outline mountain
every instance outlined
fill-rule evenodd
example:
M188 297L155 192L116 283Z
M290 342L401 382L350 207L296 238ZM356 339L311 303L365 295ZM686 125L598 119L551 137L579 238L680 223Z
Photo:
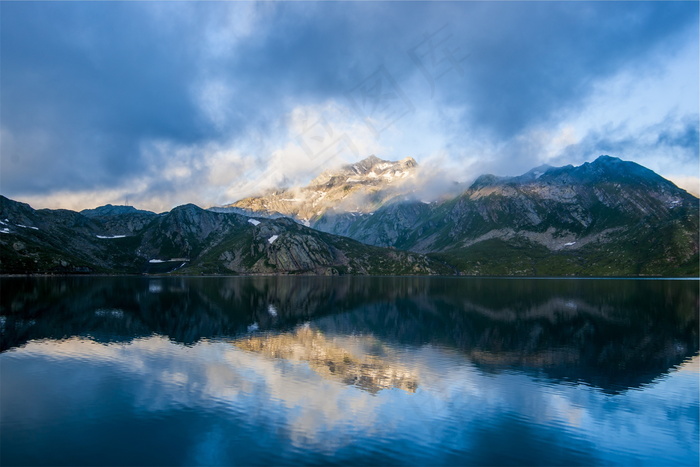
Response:
M317 215L302 219L297 211L287 210L287 215L309 222L315 229L352 238L364 243L429 254L456 267L465 274L512 275L698 275L698 199L652 171L635 163L608 156L601 156L593 162L576 167L570 165L562 167L540 166L518 177L479 176L469 188L457 196L429 203L405 196L411 190L405 185L382 184L375 188L383 195L376 203L369 202L357 209L349 209L343 199L334 203L328 200ZM339 174L327 173L322 179L337 180L341 187L350 185L347 165ZM274 200L267 197L245 199L245 206L252 210ZM325 200L322 183L313 183L295 192L319 192L318 197ZM363 167L392 163L375 159L363 161Z
M314 226L328 212L345 212L366 213L371 212L399 194L403 193L405 182L415 177L417 164L413 158L409 157L397 162L382 160L373 155L355 164L346 165L337 170L329 170L324 172L310 182L308 186L281 190L273 190L261 196L246 198L229 205L214 210L260 215L271 218L282 216L290 217L308 226Z
M109 204L93 209L86 209L79 212L86 217L98 218L117 217L129 214L143 215L149 217L150 217L156 214L152 212L143 210L139 210L132 206L120 205L115 206L110 204Z
M190 204L159 214L124 206L104 206L79 213L66 210L33 209L28 205L0 196L0 273L68 273L72 272L220 274L416 274L635 276L641 275L700 276L698 231L699 227L699 200L647 168L606 155L580 166L540 166L518 177L479 176L468 189L432 202L420 201L418 187L422 184L415 160L408 158L394 163L372 156L360 162L322 173L306 187L277 190L220 208L205 210Z
M167 213L157 214L127 209L99 208L84 214L66 210L34 210L28 205L0 196L0 273L143 273L232 274L419 274L452 273L452 269L439 262L418 254L364 245L356 241L311 229L287 219L253 219L233 213L210 212L191 204L178 207Z
M131 206L114 206L109 204L93 209L87 209L79 212L84 216L99 221L106 234L111 235L129 235L141 230L157 216L157 214L149 211L139 210Z

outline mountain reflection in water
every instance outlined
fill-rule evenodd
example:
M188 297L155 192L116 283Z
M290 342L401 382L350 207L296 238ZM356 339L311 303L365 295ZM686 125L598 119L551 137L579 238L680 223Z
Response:
M232 342L240 349L259 353L268 357L308 362L311 368L323 377L340 381L346 384L356 386L373 394L383 389L398 388L414 394L418 385L417 377L413 372L398 365L388 363L375 356L368 355L360 358L329 340L319 331L304 325L295 331L278 335L268 335L244 338Z
M199 278L62 277L58 278L3 278L0 300L0 351L21 346L31 340L87 336L99 342L124 342L156 334L190 346L203 339L240 339L254 330L296 337L299 346L302 340L295 329L306 322L326 337L362 334L387 343L414 346L430 345L456 350L486 372L516 369L564 381L582 381L612 393L646 384L698 353L698 290L696 281L480 279L441 278L281 277ZM361 379L361 368L379 363L370 361L347 364L334 360L328 371ZM302 359L320 367L316 357L309 354ZM408 378L397 386L409 390L412 384Z
M698 465L699 428L698 281L648 280L531 280L527 279L250 277L228 278L58 277L54 278L2 278L0 300L0 465Z

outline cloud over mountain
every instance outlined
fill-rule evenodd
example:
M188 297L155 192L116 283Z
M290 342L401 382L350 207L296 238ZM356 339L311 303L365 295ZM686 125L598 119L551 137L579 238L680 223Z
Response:
M698 117L698 5L694 3L522 3L231 3L3 3L0 7L2 63L0 141L3 193L49 206L89 207L78 199L120 202L127 196L137 205L161 211L186 201L215 205L283 180L304 183L323 166L357 161L373 153L392 160L413 156L421 163L440 156L461 170L458 179L486 171L513 174L568 153L581 162L602 153L605 142L617 141L621 157L653 157L664 175L683 174L698 168L698 143L691 130ZM650 128L652 142L641 147L631 143ZM691 132L677 128L685 121Z

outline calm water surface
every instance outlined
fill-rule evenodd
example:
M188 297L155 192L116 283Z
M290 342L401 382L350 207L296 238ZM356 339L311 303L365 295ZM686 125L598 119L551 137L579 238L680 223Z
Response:
M2 278L0 282L0 465L329 465L698 465L699 428L698 281L426 278Z

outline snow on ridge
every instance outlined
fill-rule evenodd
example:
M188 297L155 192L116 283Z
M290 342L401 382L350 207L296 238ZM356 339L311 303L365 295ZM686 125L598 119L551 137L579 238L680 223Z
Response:
M567 242L569 243L565 243L564 246L571 246L577 243L575 242Z
M125 238L126 236L127 235L122 235L106 236L96 235L97 238L104 239L108 239Z
M274 235L272 236L268 239L268 241L271 245L278 237L278 235Z
M21 224L15 224L19 227L32 229L36 230L40 230L36 227L23 225Z
M11 233L9 229L7 228L1 228L0 231L0 233L10 234Z
M153 259L149 260L149 263L156 263L175 262L188 262L191 260L184 258L172 258L168 260Z
M248 222L255 226L259 225L261 222L254 219L248 219L248 221L246 222Z

